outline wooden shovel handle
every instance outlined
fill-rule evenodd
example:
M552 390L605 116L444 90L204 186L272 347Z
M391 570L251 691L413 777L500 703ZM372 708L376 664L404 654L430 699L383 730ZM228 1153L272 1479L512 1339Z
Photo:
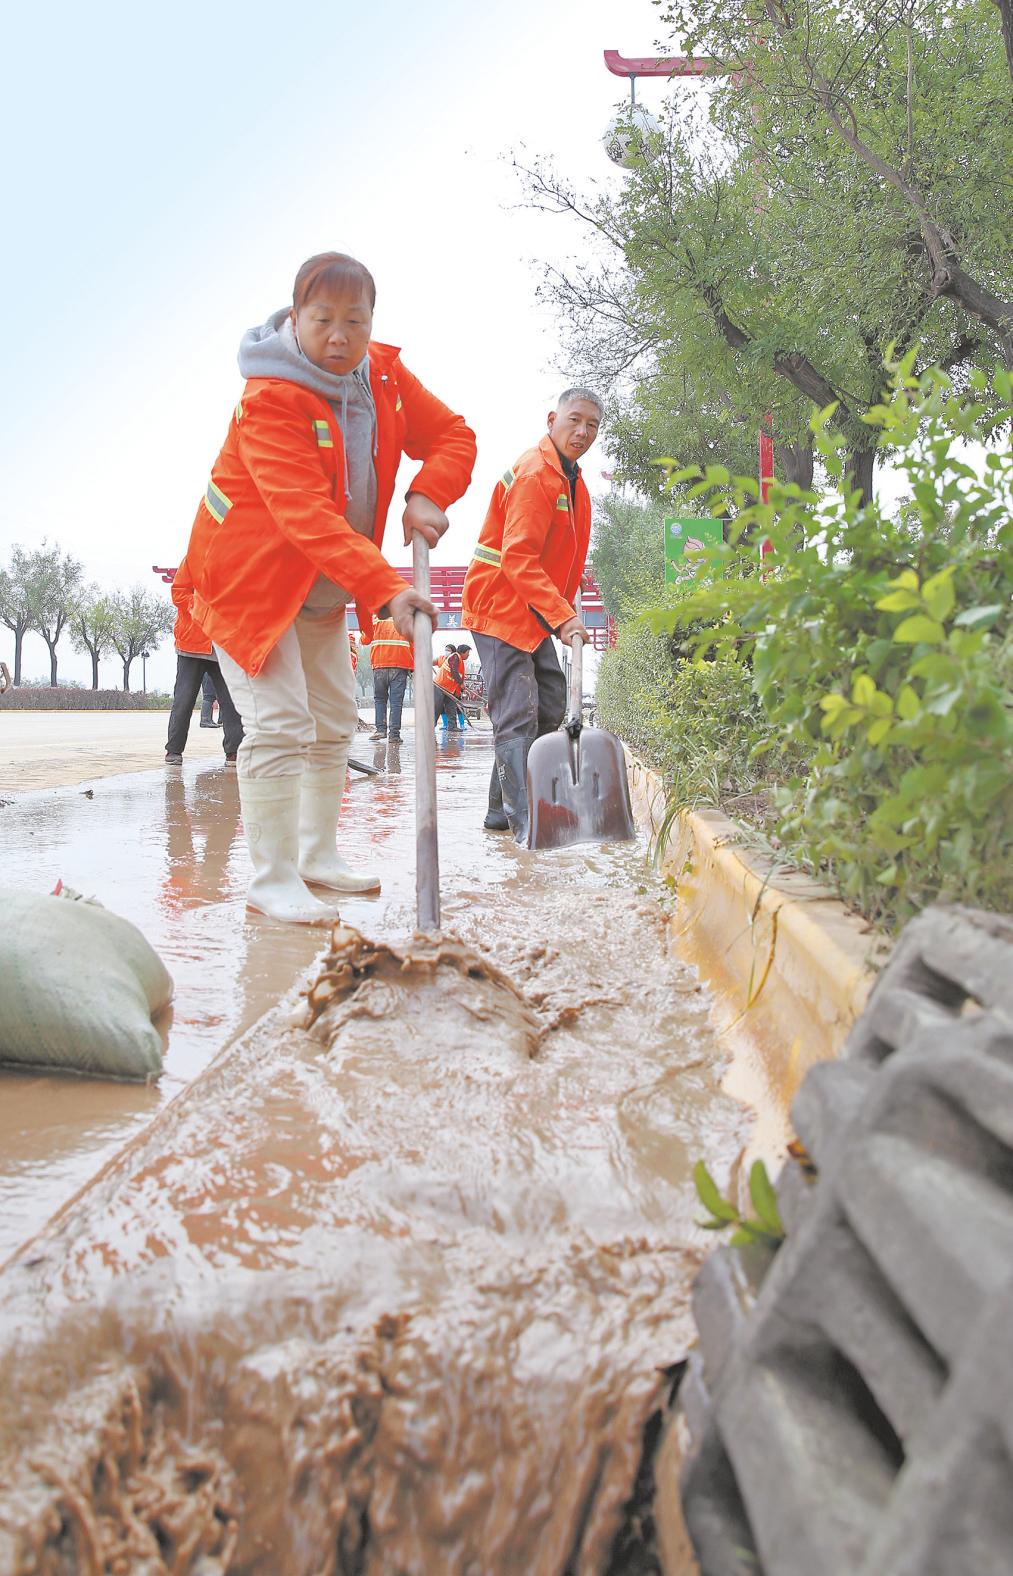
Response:
M582 652L583 642L580 637L575 635L570 640L571 656L567 716L564 722L564 728L571 737L576 737L582 728ZM577 617L581 617L581 598L578 590L574 604Z
M432 657L432 626L429 616L417 610L414 617L415 792L416 800L416 875L417 923L419 931L434 933L440 930L439 861L437 826L434 713ZM415 589L430 598L429 545L418 532L413 532L413 581Z

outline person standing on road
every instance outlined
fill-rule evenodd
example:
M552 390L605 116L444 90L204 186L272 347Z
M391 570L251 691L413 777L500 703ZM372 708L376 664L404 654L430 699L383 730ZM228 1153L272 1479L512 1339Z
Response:
M205 680L210 678L218 698L226 765L234 767L243 737L243 725L222 675L211 641L195 621L192 612L194 585L185 556L172 580L171 595L178 612L173 632L177 653L177 669L173 700L169 718L165 760L168 765L181 765L197 696Z
M406 544L416 530L432 547L449 526L445 510L469 485L476 449L474 433L403 365L397 348L371 340L375 287L370 271L350 256L329 251L307 259L296 275L292 303L243 336L239 359L246 383L195 518L188 556L196 587L193 613L212 640L247 730L237 761L242 815L254 871L247 908L289 922L321 924L335 917L309 886L340 892L378 890L376 874L352 871L336 852L336 830L357 714L344 607L354 600L362 632L369 633L374 612L391 618L402 637L410 637L417 609L435 621L435 608L386 562L380 548L402 454L423 462L407 493L403 522Z
M457 718L459 726L463 732L467 722L466 714L463 708L463 700L466 677L466 670L467 660L471 653L471 647L466 644L461 644L456 647L456 652L460 663L459 678L459 689L457 703Z
M566 687L551 636L566 644L575 636L587 643L589 635L572 607L584 569L590 540L591 504L578 462L598 436L603 407L598 396L586 388L569 388L547 418L548 431L537 446L525 452L496 484L464 584L461 622L471 631L478 651L494 735L496 761L484 825L491 830L511 830L519 843L526 842L528 825L526 760L533 739L558 727L565 713Z
M443 722L448 731L461 731L457 720L458 708L457 702L463 686L463 664L453 643L444 647L444 655L434 661L434 720L437 727Z
M209 672L205 672L201 684L201 692L202 700L200 722L200 728L218 728L223 726L220 715L220 705L218 719L214 715L214 707L219 702L213 679Z
M399 632L392 619L380 619L373 624L371 643L363 638L362 645L369 645L373 678L375 730L370 737L375 741L388 738L393 742L401 742L400 726L408 676L414 668L414 648L411 640ZM388 730L388 707L389 711L389 735Z

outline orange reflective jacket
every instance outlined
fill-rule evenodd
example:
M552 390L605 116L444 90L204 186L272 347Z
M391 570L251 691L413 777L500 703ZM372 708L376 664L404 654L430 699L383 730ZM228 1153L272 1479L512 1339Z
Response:
M372 670L376 671L382 668L403 668L410 671L414 666L413 644L401 635L391 618L374 621L371 642L363 637L361 645L369 645Z
M194 594L194 587L185 556L176 570L171 586L171 598L178 611L173 631L174 640L177 651L194 656L212 655L212 642L192 617L192 601Z
M551 437L545 436L537 447L525 452L495 487L465 581L462 599L462 627L501 639L519 649L531 651L575 614L572 604L580 583L590 541L591 501L583 478L578 475L575 502L571 503L570 487Z
M445 692L455 698L460 698L462 687L455 675L450 657L445 654L434 660L434 683Z
M466 491L474 462L475 437L462 419L432 395L402 364L396 347L370 343L370 379L377 415L377 504L373 540L355 532L344 517L343 450L341 430L326 399L290 380L266 378L248 380L194 521L187 555L196 590L192 612L202 628L249 674L256 675L281 635L293 622L319 573L326 575L353 595L363 633L370 633L371 615L406 587L404 581L384 559L379 549L402 453L425 462L410 486L444 509Z

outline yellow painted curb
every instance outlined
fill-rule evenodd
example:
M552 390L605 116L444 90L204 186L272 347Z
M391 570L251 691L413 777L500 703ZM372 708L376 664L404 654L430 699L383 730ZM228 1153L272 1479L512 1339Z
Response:
M777 869L776 855L743 847L741 829L719 810L682 811L674 820L658 864L674 884L678 900L671 926L677 949L699 972L715 994L720 1028L731 1056L723 1087L756 1111L757 1129L749 1151L778 1163L789 1137L789 1107L806 1072L815 1063L838 1055L888 953L889 943L880 931L846 908L829 890L802 873ZM655 844L664 815L665 801L661 778L627 751L628 774L635 815Z

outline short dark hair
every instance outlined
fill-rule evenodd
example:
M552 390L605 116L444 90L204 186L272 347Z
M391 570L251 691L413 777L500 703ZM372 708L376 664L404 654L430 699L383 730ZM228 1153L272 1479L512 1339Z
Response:
M576 386L565 389L557 401L556 410L560 411L569 405L580 400L588 401L596 406L601 417L604 413L604 404L599 395L589 388L581 386Z
M462 654L470 653L472 648L467 644L461 644L456 647L456 653L464 655Z
M369 298L371 307L375 306L376 292L375 281L367 268L353 257L335 252L325 252L311 257L302 264L297 273L293 289L293 306L299 311L317 292L339 295L346 294L358 288L364 288Z

